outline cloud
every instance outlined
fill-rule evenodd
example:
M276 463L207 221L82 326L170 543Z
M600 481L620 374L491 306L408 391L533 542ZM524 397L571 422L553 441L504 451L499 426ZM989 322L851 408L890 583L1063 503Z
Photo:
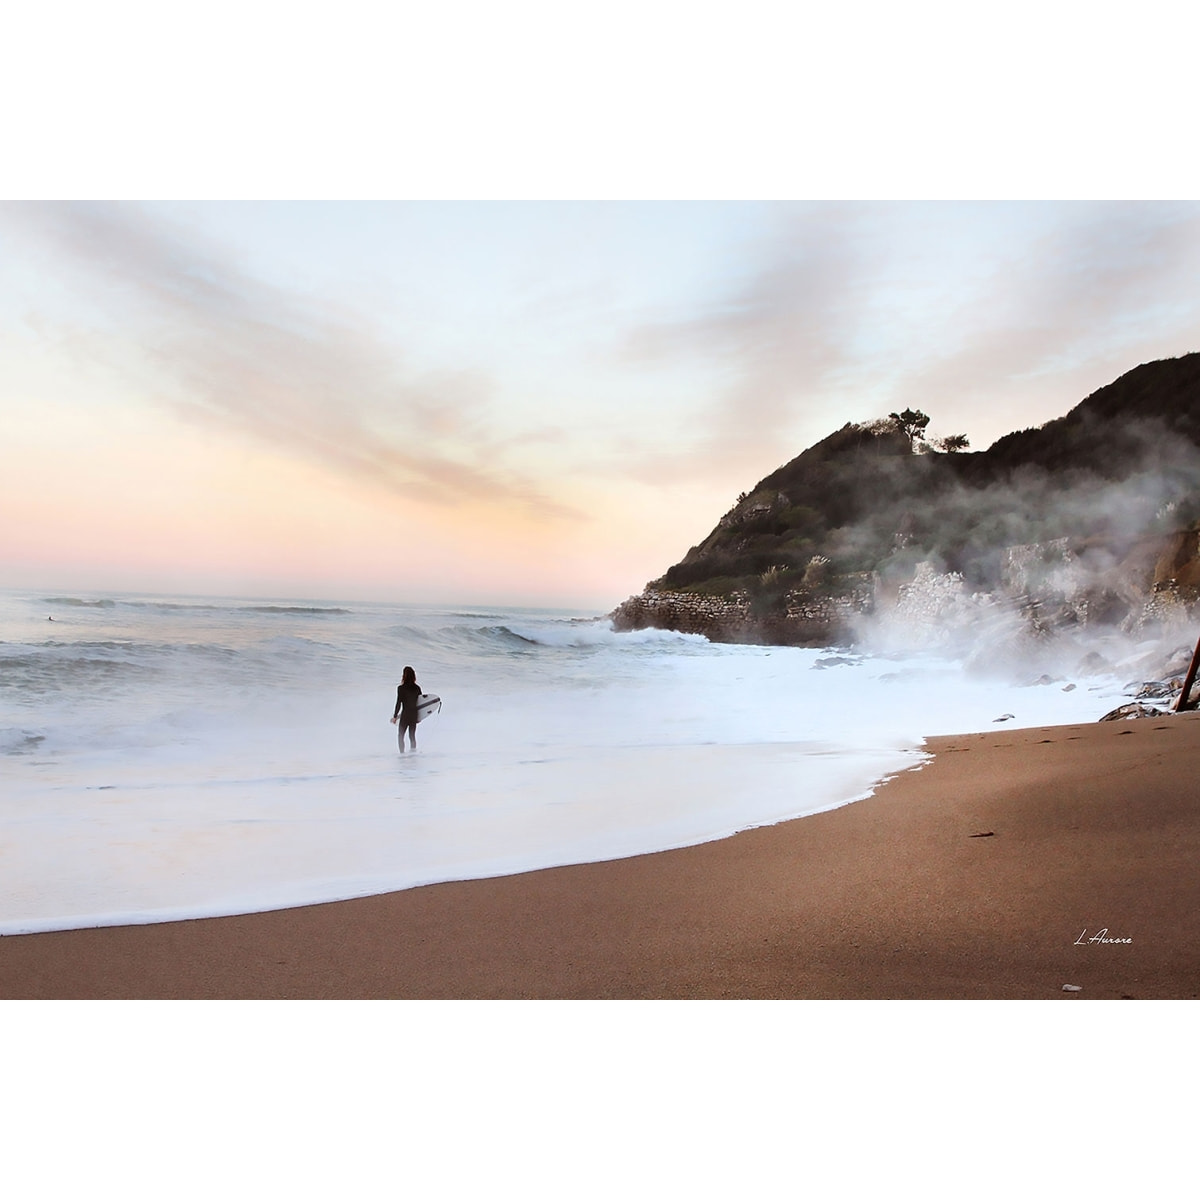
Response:
M638 269L641 241L616 241L611 272L573 298L569 261L555 277L554 304L533 325L541 348L573 364L587 399L571 403L572 378L555 379L559 406L576 424L514 431L504 424L497 379L479 370L416 372L364 312L266 283L226 250L133 205L0 205L12 228L50 253L56 273L67 267L95 301L93 329L110 313L118 339L133 338L138 354L121 358L122 369L150 370L155 400L190 419L229 429L407 497L438 504L493 504L565 519L578 516L554 501L549 484L519 463L556 456L607 487L629 478L661 488L688 485L736 493L844 423L913 406L931 413L931 435L966 432L978 449L1000 434L1061 415L1088 393L1139 362L1195 349L1200 337L1200 303L1191 284L1200 266L1200 207L1194 204L923 204L844 203L755 206L753 223L710 243L698 230L693 253L711 256L712 269L694 270L697 291L689 309L619 327L628 310L607 304L624 272ZM612 351L601 363L587 357L606 336ZM95 334L75 341L76 352L93 351Z
M55 266L66 266L104 306L95 312L99 321L119 310L118 331L133 340L154 374L153 398L187 418L237 432L358 479L368 479L400 496L436 504L481 503L522 508L542 517L577 520L580 515L547 496L534 480L504 466L504 454L522 438L497 434L489 422L490 380L480 372L406 373L396 349L377 333L367 315L274 286L252 276L232 255L187 231L126 204L7 204L0 207L11 226L49 251ZM554 431L534 431L529 438L554 438Z
M620 353L632 364L647 366L685 356L704 357L728 383L694 413L696 427L680 440L696 448L676 463L682 474L758 459L764 446L776 443L815 393L832 386L839 375L855 366L855 342L868 298L874 240L868 206L843 205L781 210L776 228L760 243L757 262L728 295L719 297L691 317L670 322L649 323L627 331ZM667 456L655 454L652 472L667 470Z
M1026 240L1013 239L984 285L948 313L925 359L897 379L894 393L898 406L945 407L960 424L970 420L973 410L1005 406L1011 417L1001 432L1061 415L1091 391L1144 361L1190 352L1200 344L1200 309L1193 286L1200 264L1200 211L1194 206L1114 204L1057 207L1050 227ZM1062 398L1056 411L1038 413L1036 406L1055 392Z
M1193 289L1200 262L1200 207L1196 204L1106 203L1066 204L838 204L784 207L737 282L681 320L643 324L627 331L618 354L644 367L705 360L723 382L694 409L676 447L647 451L634 468L647 478L699 479L735 467L750 476L777 466L849 419L862 420L913 405L931 413L937 434L968 432L979 447L1005 432L1064 414L1088 393L1143 361L1185 353L1200 344L1200 301Z

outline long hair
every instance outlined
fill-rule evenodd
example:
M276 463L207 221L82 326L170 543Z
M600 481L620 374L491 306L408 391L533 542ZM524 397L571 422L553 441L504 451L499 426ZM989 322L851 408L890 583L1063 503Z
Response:
M403 667L402 683L405 685L415 685L417 682L414 669L410 666Z

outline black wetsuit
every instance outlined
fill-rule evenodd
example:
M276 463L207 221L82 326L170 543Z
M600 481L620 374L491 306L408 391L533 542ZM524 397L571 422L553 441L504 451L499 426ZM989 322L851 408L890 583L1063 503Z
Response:
M422 693L419 685L415 683L398 685L396 703L393 718L399 717L398 741L402 750L405 730L408 730L411 744L415 749L415 731L417 720L417 704Z

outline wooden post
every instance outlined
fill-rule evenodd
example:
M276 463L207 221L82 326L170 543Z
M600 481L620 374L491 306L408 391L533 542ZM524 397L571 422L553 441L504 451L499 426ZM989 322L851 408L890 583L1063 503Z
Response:
M1200 668L1200 639L1198 639L1195 651L1188 669L1180 696L1175 707L1174 712L1178 713L1184 711L1188 706L1188 697L1193 683Z

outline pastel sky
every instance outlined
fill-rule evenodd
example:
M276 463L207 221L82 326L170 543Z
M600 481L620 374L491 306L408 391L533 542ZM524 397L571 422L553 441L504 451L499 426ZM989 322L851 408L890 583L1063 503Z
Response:
M1006 432L1050 420L1139 362L1200 350L1200 204L1189 202L367 202L0 203L0 586L356 599L546 604L607 611L699 542L743 490L842 424L913 405L930 413L930 436L965 433L979 450Z

